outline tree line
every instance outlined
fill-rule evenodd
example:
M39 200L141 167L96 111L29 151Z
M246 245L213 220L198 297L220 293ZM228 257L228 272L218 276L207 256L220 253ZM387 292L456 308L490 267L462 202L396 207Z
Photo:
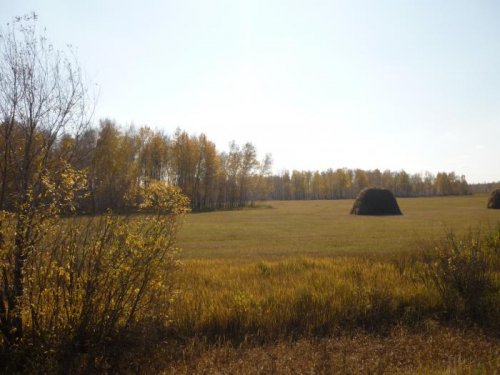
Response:
M469 184L469 189L472 194L483 194L490 193L494 190L498 188L500 188L500 181L496 182L487 182L481 183Z
M324 171L285 171L279 175L271 176L271 189L269 193L269 198L279 200L343 199L356 197L363 188L376 186L389 189L398 197L460 195L470 194L465 176L458 176L453 172L440 172L434 175L429 172L423 174L409 174L403 170L397 171L386 170L382 172L378 169L370 170L340 168L335 170L331 169Z
M271 173L271 158L268 154L262 161L258 160L255 147L249 142L241 146L233 142L227 152L219 152L214 143L203 134L196 137L178 129L172 136L144 127L124 131L113 121L107 119L100 121L99 128L89 128L75 136L68 132L59 137L50 148L50 152L43 154L46 167L55 168L62 163L69 163L74 169L85 173L87 180L85 190L78 193L79 211L83 213L99 213L110 209L120 212L129 211L135 205L131 198L137 190L155 181L164 181L179 188L190 200L193 210L222 209L240 207L264 198L267 193L266 178ZM0 126L0 147L4 156L0 162L0 209L14 209L19 198L17 192L23 190L19 184L25 179L31 179L33 173L41 174L38 167L17 166L19 160L25 160L24 154L29 153L28 164L40 164L38 157L42 155L37 150L44 148L47 140L42 130L31 131L29 125L16 121L4 121Z
M439 172L436 176L430 173L411 175L404 171L347 169L329 169L325 171L284 171L279 174L271 174L272 160L269 154L259 161L255 146L249 142L241 146L232 142L227 153L217 150L216 145L203 134L195 136L178 129L172 136L146 127L123 130L112 120L101 120L98 128L91 128L75 136L67 133L56 140L52 151L44 157L53 160L51 167L56 168L58 159L68 161L72 167L85 173L87 177L86 189L78 195L80 213L98 213L108 210L125 211L131 208L130 196L140 187L146 186L153 181L164 181L179 188L190 199L192 210L228 209L250 205L262 200L305 200L354 198L364 187L375 186L387 188L400 197L469 194L469 189L465 176L458 176L454 173ZM2 208L12 209L20 183L28 177L16 173L17 160L21 160L27 146L21 146L29 142L31 158L36 163L36 142L46 142L42 132L30 135L29 126L18 122L4 122L1 126L0 146L2 150L0 192L0 204ZM24 175L29 173L29 166L22 169Z
M190 199L192 210L228 209L250 205L262 200L309 200L354 198L364 187L375 186L387 188L400 197L470 194L465 176L458 176L454 173L439 172L436 176L430 173L411 175L404 171L348 169L329 169L325 171L284 171L279 174L271 174L272 160L269 154L259 161L255 146L249 142L241 146L232 141L227 152L217 150L216 145L203 134L195 136L178 129L174 134L170 135L144 127L123 131L113 120L101 120L98 128L90 128L74 137L68 133L55 140L53 150L43 157L53 160L51 167L56 168L60 160L68 161L75 170L86 172L87 180L86 189L78 195L80 213L99 213L107 210L126 211L131 208L130 196L139 188L146 186L153 181L164 181L179 188ZM2 123L0 145L2 150L0 192L0 207L8 209L14 207L15 193L20 190L19 183L26 179L30 168L25 166L22 175L16 173L16 160L22 160L27 146L23 147L29 134L29 126L13 121ZM36 142L47 142L42 133L33 132L29 137L31 161L37 162Z

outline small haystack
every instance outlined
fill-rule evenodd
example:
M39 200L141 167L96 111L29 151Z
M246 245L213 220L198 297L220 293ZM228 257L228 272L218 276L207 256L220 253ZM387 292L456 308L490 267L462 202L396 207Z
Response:
M351 214L360 215L403 215L394 196L390 190L379 188L366 188L360 192L354 203Z
M500 209L500 188L493 190L488 200L488 202L487 207L493 209Z

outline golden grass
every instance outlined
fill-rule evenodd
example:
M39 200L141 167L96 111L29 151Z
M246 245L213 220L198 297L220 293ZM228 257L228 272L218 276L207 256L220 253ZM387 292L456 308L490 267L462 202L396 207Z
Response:
M498 373L500 348L496 330L485 336L477 330L470 331L468 324L452 329L443 327L442 313L445 307L437 291L415 275L417 265L403 262L399 255L416 251L424 240L442 238L446 229L451 229L460 237L473 228L483 227L485 232L500 223L500 211L486 209L486 195L475 196L397 199L404 216L364 217L349 215L353 200L267 202L272 208L189 214L179 236L184 266L175 276L179 294L172 311L173 331L191 343L183 346L166 373L350 373L436 373Z
M398 328L386 336L377 336L361 334L328 338L305 338L295 341L281 340L275 343L260 345L246 344L236 347L227 342L219 345L205 346L197 342L183 350L182 355L177 354L170 365L162 372L166 374L397 374L497 374L500 368L500 351L498 341L477 333L467 333L450 329L429 330L424 333L409 332Z
M112 327L97 348L106 348L107 357L98 349L92 355L76 357L74 369L112 369L120 372L157 373L336 373L492 373L500 371L498 360L500 330L498 313L500 277L500 229L495 232L495 245L477 245L482 251L472 252L479 237L465 238L461 255L453 249L441 255L441 268L436 268L436 248L431 246L417 256L414 252L423 240L442 238L446 229L451 227L459 240L472 228L482 226L487 233L500 222L500 211L485 209L485 196L399 199L404 217L361 217L348 214L352 201L271 202L272 208L214 212L188 215L177 244L184 249L181 268L174 267L174 247L167 259L173 262L147 290L149 301L125 330ZM108 267L102 269L98 298L88 304L98 313L91 313L90 337L110 314L98 314L115 306L118 312L126 311L127 306L117 305L114 296L141 292L127 277L133 274L135 281L148 274L132 256L151 258L153 248L162 249L166 244L158 240L169 224L136 214L130 221L116 221L114 240L104 247L101 258L90 255L83 257L101 264L105 256ZM88 217L66 222L77 232L65 240L55 230L46 239L48 248L66 260L70 248L79 256L101 246L89 246L88 239L96 236L96 244L105 243L99 230L90 229ZM41 348L34 357L33 365L38 368L47 357L47 369L56 364L56 357L49 358ZM131 272L110 285L110 271L129 264ZM59 267L54 277L64 291L66 278ZM461 293L462 282L474 284L467 294ZM57 305L41 299L47 305L43 317ZM472 294L481 296L473 306L467 298ZM144 231L147 222L157 230ZM80 229L88 242L79 241ZM158 303L157 296L163 296L163 304ZM485 277L475 277L478 269ZM432 283L432 276L442 284ZM449 241L442 244L449 250Z
M442 308L437 294L418 281L412 280L401 273L394 264L350 257L326 258L295 257L277 261L193 260L186 263L178 275L177 284L180 288L180 295L174 306L172 316L177 333L183 336L203 335L209 337L222 337L243 339L246 335L268 340L285 336L322 335L331 334L346 329L362 328L380 330L399 322L413 324L425 317L430 318Z

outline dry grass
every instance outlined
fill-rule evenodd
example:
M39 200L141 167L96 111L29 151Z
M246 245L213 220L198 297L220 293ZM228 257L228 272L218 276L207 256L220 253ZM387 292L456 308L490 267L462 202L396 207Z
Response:
M198 335L214 338L226 337L239 340L249 335L267 340L283 336L322 335L334 333L347 329L360 328L379 331L386 329L398 322L411 325L438 315L443 308L437 292L426 287L424 283L406 276L393 263L368 260L354 257L317 258L293 257L282 260L269 261L195 260L188 262L178 274L177 285L181 288L179 297L174 306L172 317L177 334L190 337Z
M403 217L362 217L349 215L350 201L271 202L273 208L217 212L188 215L179 243L184 250L181 269L167 275L178 291L163 311L164 325L147 318L152 309L138 317L134 329L109 357L97 366L89 355L82 355L82 373L87 365L96 372L177 373L344 373L348 374L409 373L498 373L500 348L499 303L500 272L498 258L500 246L500 231L495 234L498 247L483 259L471 256L482 251L470 252L477 242L474 238L442 252L431 246L425 260L414 253L423 239L443 237L445 228L452 228L460 240L471 228L482 224L486 233L500 222L500 211L485 209L485 196L468 197L400 199ZM488 292L477 305L462 290L462 283L487 286ZM483 270L487 283L476 283L468 270ZM469 305L492 307L488 314L472 314ZM137 215L130 224L139 233L144 217ZM138 254L148 256L141 241L135 241ZM126 240L132 231L119 227L124 233L118 237ZM144 274L140 268L133 267L138 276ZM425 279L434 274L434 284ZM32 368L41 368L37 358ZM74 222L84 224L87 219L79 219Z
M168 374L383 374L496 374L500 372L500 347L498 341L477 333L465 333L457 330L445 329L434 330L430 328L426 333L414 333L399 329L393 330L390 335L384 337L361 334L320 339L306 338L295 341L279 341L275 343L263 345L244 344L239 347L234 347L229 343L207 347L197 343L185 349L181 355L163 373Z
M189 215L179 238L184 266L176 278L180 293L172 311L173 330L184 342L168 360L166 373L202 373L206 374L267 373L301 374L305 373L376 374L382 373L435 374L494 374L500 372L498 325L479 330L471 320L452 321L438 290L417 275L422 264L401 254L412 254L423 240L442 238L446 229L451 228L460 239L472 228L482 227L486 233L500 222L500 211L485 209L486 196L398 199L404 217L362 217L349 215L353 200L320 201L270 202L271 209L215 212ZM493 274L497 284L499 280L497 269ZM496 305L500 299L493 297Z

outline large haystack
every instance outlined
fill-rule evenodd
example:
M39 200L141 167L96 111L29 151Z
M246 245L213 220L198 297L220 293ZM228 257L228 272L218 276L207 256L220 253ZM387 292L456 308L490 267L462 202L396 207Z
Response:
M354 203L351 214L362 215L400 215L402 214L393 193L389 190L380 188L366 188L360 192Z
M488 200L487 208L497 209L500 209L500 188L493 190Z

